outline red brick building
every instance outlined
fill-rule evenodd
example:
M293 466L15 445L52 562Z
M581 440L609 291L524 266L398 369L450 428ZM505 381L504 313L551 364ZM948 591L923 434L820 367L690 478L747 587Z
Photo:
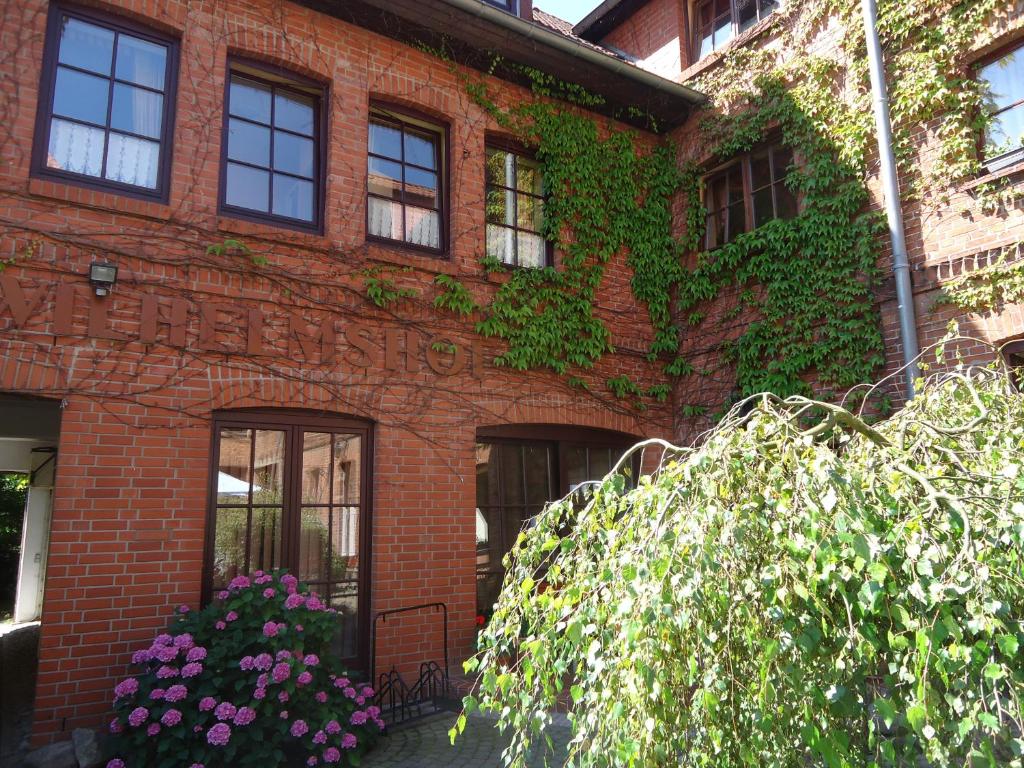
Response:
M508 277L481 272L482 254L525 269L560 262L538 233L543 197L542 170L465 91L465 76L484 77L499 101L509 105L532 97L512 71L490 71L489 51L586 87L604 97L601 119L635 131L639 147L653 147L668 133L686 150L700 96L684 83L742 46L771 44L775 3L717 9L678 0L606 1L575 28L521 0L235 1L212 4L177 0L30 0L5 7L0 65L4 136L0 169L0 471L34 469L17 619L42 618L34 736L42 744L80 726L96 726L109 709L111 682L178 604L198 605L236 572L285 565L316 586L340 613L339 653L356 669L410 667L439 656L443 638L431 612L386 622L371 648L370 629L378 612L436 601L448 606L453 662L472 650L476 614L493 600L504 554L522 523L544 502L604 473L624 447L642 436L679 437L697 428L673 407L688 391L641 412L611 397L585 392L552 373L513 371L493 364L503 345L480 337L467 321L434 308L438 275L457 277L484 303ZM939 336L948 316L931 312L931 297L943 278L1023 238L1022 210L954 215L958 189L948 211L926 218L906 207L922 342ZM624 374L646 386L660 380L646 354L653 334L622 253L612 258L594 309L612 329L614 348L588 376L597 381ZM962 318L992 341L1024 333L1020 307L992 316ZM1024 39L1018 15L970 54L977 62ZM901 360L891 297L879 295L891 367ZM614 121L633 105L656 117L662 133ZM424 51L416 41L450 46L458 66ZM484 209L493 194L505 204L496 218ZM699 393L718 404L727 388ZM719 338L700 344L713 357ZM1012 162L994 174L1020 173Z

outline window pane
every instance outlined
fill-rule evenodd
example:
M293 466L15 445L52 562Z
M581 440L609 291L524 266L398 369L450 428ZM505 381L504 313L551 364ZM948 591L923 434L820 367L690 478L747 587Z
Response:
M712 211L707 215L705 248L711 248L723 244L725 240L724 211Z
M763 155L752 157L750 163L752 188L756 190L770 185L772 181L771 167L768 153Z
M160 150L160 143L110 132L105 177L111 180L152 189L156 189L159 166Z
M333 528L331 534L331 551L330 576L331 580L345 580L358 578L359 572L359 509L352 507L334 508L333 519Z
M542 236L520 231L517 236L518 246L518 262L521 266L534 267L542 267L547 265L547 243Z
M993 158L1020 148L1024 143L1024 103L1000 113L991 120L986 133L985 158Z
M219 455L217 497L218 503L241 503L247 500L251 485L251 447L252 431L247 429L221 429L219 440Z
M490 224L486 225L486 241L487 255L504 263L515 264L514 253L514 241L515 233L513 229Z
M298 579L305 581L324 581L328 580L329 560L329 510L325 508L317 508L303 507L301 514L301 528L299 538L299 554Z
M564 453L566 464L565 468L569 490L572 490L581 483L589 479L588 474L586 449L578 446L573 446L565 449Z
M228 129L228 158L266 167L270 166L270 129L266 127L241 120L230 118Z
M725 16L716 20L714 27L714 47L716 50L720 48L733 37L733 27L729 16Z
M401 198L401 189L402 167L400 163L390 161L370 156L369 161L368 189L373 194L397 200Z
M519 156L517 164L517 174L516 185L519 190L523 192L528 192L538 196L543 194L542 176L539 164L534 161Z
M269 86L234 75L232 75L229 93L229 111L231 115L243 117L270 125L271 103L271 90Z
M477 488L476 502L478 506L486 506L492 503L497 503L497 497L490 494L497 492L496 464L491 461L492 448L489 444L477 443L475 448L476 458L476 466ZM492 484L492 476L494 481Z
M743 175L741 166L738 164L728 171L728 199L729 203L742 202L744 195Z
M789 167L793 162L793 158L792 149L783 147L773 149L773 181L780 181L784 179L788 173Z
M709 179L707 186L708 193L706 206L709 211L714 211L724 207L727 203L727 188L728 186L726 174L723 174Z
M272 509L254 509L252 515L252 529L250 535L250 557L249 570L271 570L281 566L282 512L280 508Z
M589 456L589 462L590 468L589 472L591 480L601 480L611 471L611 462L610 464L611 453L610 449L604 448L588 448Z
M436 169L435 147L437 139L435 135L415 132L407 128L405 134L405 152L404 161L428 168Z
M740 32L753 25L758 20L757 11L757 0L737 0L736 4L738 13L739 26Z
M491 184L510 187L514 186L514 162L512 154L503 150L487 148L485 165L487 182Z
M989 112L1004 108L1024 98L1024 48L1018 48L996 61L980 69L980 78L983 87L984 103Z
M728 231L727 236L729 243L739 234L743 233L747 230L746 221L745 205L741 201L730 206L728 210Z
M522 458L523 446L516 444L500 444L498 448L501 467L502 503L506 505L521 505L525 503L523 481L523 463Z
M302 96L298 94L277 92L275 95L274 120L275 127L283 128L312 137L314 130L314 101L312 97Z
M163 91L165 78L167 49L165 46L139 39L122 33L118 41L115 72L116 78Z
M369 132L369 151L374 154L386 156L400 161L402 156L401 137L401 132L394 126L371 121Z
M553 497L554 489L552 481L550 461L550 448L546 445L526 445L524 449L524 467L526 487L526 500L529 505L542 505Z
M702 58L708 55L714 51L714 39L711 27L708 27L706 32L702 33L699 46L699 53L698 58Z
M334 451L334 484L333 499L334 503L358 504L360 500L361 467L361 437L357 435L335 434L334 439L335 444Z
M402 240L402 207L400 203L386 201L372 196L368 198L368 233L373 236L382 237L397 240Z
M305 432L303 436L303 446L301 480L301 496L303 503L326 504L330 499L330 480L332 440L330 433Z
M225 198L225 204L262 212L269 212L269 172L255 169L229 162L227 166Z
M408 242L432 248L440 248L439 234L440 230L439 223L439 215L436 211L406 206L406 238Z
M314 220L314 186L312 182L279 174L274 174L273 185L273 213L279 215L310 222Z
M797 215L797 201L795 195L786 186L782 181L775 185L776 207L776 216L781 219L791 219Z
M438 207L437 183L438 184L437 174L412 167L406 167L405 184L406 202L415 205L434 208Z
M773 12L778 9L780 4L778 0L758 0L760 9L760 18L765 18Z
M331 650L332 654L342 659L356 656L358 647L359 626L358 613L357 584L345 585L345 594L337 595L332 592L329 602L331 608L335 610L338 630L331 644Z
M485 208L486 218L488 222L499 224L514 225L514 193L501 188L490 188L487 193Z
M753 193L754 223L755 228L760 226L774 217L772 194L772 187L768 186Z
M100 176L102 168L105 134L104 130L54 118L51 122L47 160L47 167L59 169L91 176Z
M221 508L216 510L214 539L213 584L214 588L223 588L232 578L244 572L247 540L247 510L243 508Z
M103 126L106 126L109 83L107 79L58 67L55 87L53 112L58 115L74 118Z
M253 475L253 504L280 504L282 500L282 492L284 476L284 432L277 430L257 430L255 434L255 465Z
M314 142L310 139L299 137L284 132L274 131L274 165L275 169L312 179L314 175Z
M529 230L534 232L538 232L542 229L543 213L542 204L539 199L528 195L518 194L517 209L518 226L523 229Z
M58 57L59 62L109 76L113 53L114 32L110 30L76 19L64 17Z
M111 113L111 127L120 130L158 139L161 135L163 96L140 88L116 83L113 89L113 103Z

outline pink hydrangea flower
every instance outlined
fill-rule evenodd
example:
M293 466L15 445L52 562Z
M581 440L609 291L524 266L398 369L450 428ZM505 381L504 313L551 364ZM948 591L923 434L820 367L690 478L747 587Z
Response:
M256 718L256 713L254 709L244 706L238 709L233 719L233 723L237 726L244 726L252 723Z
M305 598L303 595L296 593L291 593L286 599L284 603L284 607L289 610L301 607L305 602Z
M217 593L217 598L220 600L226 600L230 596L230 592L227 590L223 590Z
M327 702L327 696L326 692L322 691L318 691L315 695L315 699L322 704Z
M278 695L278 699L280 703L285 703L289 701L290 697L287 691L281 691Z
M282 662L275 665L272 672L272 678L276 683L280 683L289 678L291 673L291 666L285 662Z
M264 598L269 599L275 597L276 591L272 588L266 588L262 593Z
M254 667L254 656L248 655L242 658L239 663L240 669L244 671L251 671Z
M326 724L325 729L326 732L331 735L334 735L342 731L340 724L335 720L331 720Z
M319 730L312 738L313 743L318 744L325 744L327 740L327 736L323 730Z
M288 659L292 656L291 652L287 650L279 650L275 657L276 661L284 661Z
M106 768L125 768L125 764L124 761L118 758L114 758L107 762Z
M299 674L296 681L298 685L302 686L307 685L311 682L313 678L311 673L307 671L303 671L303 672Z
M173 638L168 633L162 633L154 639L154 646L165 646L173 644Z
M343 692L346 697L352 699L356 698L357 694L355 688L350 686L345 688Z
M234 611L229 611L225 616L225 620L228 622L232 622L238 619L238 614Z
M188 768L205 768L204 764L200 763L194 763Z
M135 652L132 657L132 663L137 664L144 664L153 658L153 654L151 650L147 649L143 649Z
M350 723L355 726L359 726L363 725L367 722L368 716L366 712L357 710L358 711L353 712L350 719Z
M206 648L199 646L195 646L188 650L186 658L187 662L195 662L205 660L208 654L208 653Z
M224 723L217 723L211 727L207 733L207 740L211 745L218 746L224 746L229 742L231 735L231 727Z
M160 662L167 663L172 661L178 656L178 648L173 646L161 646L153 654Z
M215 708L217 704L216 699L210 696L205 696L207 697L202 698L198 706L199 710L204 712L209 711Z
M273 577L268 574L263 574L254 580L254 583L261 585L272 581Z
M114 690L115 694L115 700L129 696L137 692L139 688L138 680L133 677L131 678L127 678L116 685Z
M157 678L162 679L167 679L177 677L179 673L177 667L165 665L159 668L156 674Z
M130 714L128 720L129 724L134 727L137 727L147 720L149 713L148 709L144 707L136 707Z
M215 624L215 628L218 630L223 630L226 628L226 624L222 621L217 621Z
M309 610L314 611L321 611L325 607L322 601L313 593L306 601L306 606Z
M225 702L219 703L214 712L216 718L223 721L232 719L235 715L237 710L235 706L229 702Z
M373 688L369 686L365 686L362 688L361 695L364 697L369 698L373 696L375 692Z
M290 728L290 732L292 736L298 738L304 735L309 730L308 726L304 720L298 719L293 722Z
M360 696L356 697L355 701L358 706L363 706L365 703L365 699L363 696Z
M358 744L357 739L355 735L351 733L347 733L342 737L341 744L342 748L346 749L350 749L354 748Z
M300 624L296 624L294 628L295 628L295 631L299 633L303 632L303 626Z
M258 569L252 573L253 578L259 578L264 576L265 572L261 569Z
M254 690L253 695L254 699L260 700L264 699L266 694L266 687L259 687Z
M270 654L265 652L256 656L254 660L254 668L265 672L272 667L274 660Z
M346 677L340 677L335 680L334 685L338 688L344 688L350 686L350 680Z
M367 715L373 718L379 717L381 711L379 707L370 705L372 706L367 707L365 711L366 711Z
M263 629L263 635L269 638L275 637L278 633L278 627L277 623L272 621L265 622Z
M183 604L179 606L178 611L180 614L186 614L190 611L190 607L186 604Z
M251 585L250 579L246 576L240 575L232 579L228 586L230 590L242 589L247 588Z
M318 765L318 758L315 756L308 756L306 764L311 767Z
M193 729L194 733L202 733L203 731L203 726L196 724Z
M167 689L165 696L165 699L170 702L175 702L183 700L187 695L187 689L185 685L180 684L176 684Z
M269 676L266 672L259 674L257 681L257 687L267 687L269 683Z
M172 727L181 722L182 714L179 710L172 708L166 711L161 718L161 723L165 726Z
M323 754L324 763L335 763L339 762L341 756L339 750L334 747L328 747Z
M296 577L290 574L285 574L280 577L280 581L290 593L295 591L299 582Z
M289 714L288 710L281 710L279 713L279 718L284 720L288 720Z
M309 653L303 658L303 662L308 666L317 666L320 662L319 657L315 654Z
M175 637L173 641L174 646L178 648L188 649L194 646L194 642L190 633L184 633Z
M199 675L203 670L203 666L197 662L189 662L181 670L181 676L184 678L191 678Z
M111 720L109 727L109 731L115 734L123 732L123 727L116 717Z
M151 737L155 736L160 733L161 729L161 724L153 722L149 725L147 729L147 734Z

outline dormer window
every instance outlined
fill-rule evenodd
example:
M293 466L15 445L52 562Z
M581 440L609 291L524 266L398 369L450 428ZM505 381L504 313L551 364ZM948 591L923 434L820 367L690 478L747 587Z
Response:
M484 3L500 9L515 15L517 12L517 0L483 0Z
M694 8L695 12L693 17L696 21L693 48L698 60L721 48L734 37L768 16L780 6L779 0L698 0Z

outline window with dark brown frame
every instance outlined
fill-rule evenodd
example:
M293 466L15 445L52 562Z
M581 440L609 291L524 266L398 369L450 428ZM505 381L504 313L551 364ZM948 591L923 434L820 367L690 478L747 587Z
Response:
M387 108L375 107L370 113L368 143L367 233L369 239L393 241L441 254L446 249L446 131L443 127L413 115Z
M1004 361L1009 371L1011 379L1015 385L1019 390L1024 390L1024 338L1004 344L1000 349Z
M486 197L485 202L486 224L486 254L508 265L530 267L543 267L551 264L551 247L542 234L544 207L543 181L540 163L523 152L497 146L488 146L486 150Z
M225 107L222 174L221 179L221 210L228 215L316 230L320 228L323 194L322 100L323 88L302 78L232 60L229 67Z
M772 220L793 218L798 212L796 195L785 185L786 174L793 161L792 151L783 147L773 146L738 158L705 179L705 198L706 216L705 249L709 250L731 242L739 235Z
M523 435L503 437L480 434L476 447L477 485L476 529L477 553L477 614L488 616L500 590L504 575L502 560L512 547L519 533L543 508L546 503L562 497L590 481L602 479L635 441L627 436L601 435L571 428L547 427L511 427L496 434ZM629 463L629 473L632 478L638 469L638 461Z
M780 0L698 0L694 6L694 15L693 54L696 61L721 48L734 37L768 16L781 6Z
M334 651L350 664L365 665L369 625L370 509L371 427L365 422L284 411L259 411L222 412L214 418L210 492L210 516L207 528L205 594L208 599L238 575L284 567L310 586L337 612L339 625Z
M49 20L32 167L37 174L131 195L166 200L168 191L178 46L177 41L102 12L54 3Z
M986 167L989 171L996 171L1024 160L1024 44L1018 44L1015 48L1002 53L978 67L978 78L983 98L983 108L987 118L987 124L983 139L983 156Z
M516 0L482 0L487 4L493 6L511 13L516 13Z

